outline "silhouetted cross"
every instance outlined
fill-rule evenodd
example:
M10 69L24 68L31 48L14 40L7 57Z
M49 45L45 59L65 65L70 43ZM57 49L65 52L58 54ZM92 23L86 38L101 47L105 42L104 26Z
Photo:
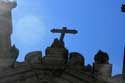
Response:
M61 29L52 29L51 32L56 33L61 33L60 40L61 41L63 41L65 34L69 34L67 33L72 34L76 34L77 32L77 30L70 30L66 28L68 27L64 27Z

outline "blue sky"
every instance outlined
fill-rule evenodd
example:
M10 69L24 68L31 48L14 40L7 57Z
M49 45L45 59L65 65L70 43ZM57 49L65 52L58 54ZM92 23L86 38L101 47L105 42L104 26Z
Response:
M108 53L110 58L110 63L113 64L113 74L116 74L121 73L122 68L123 56L123 50L125 43L125 13L121 13L121 4L125 1L123 0L17 0L18 5L17 6L13 11L13 29L12 40L12 44L15 44L18 49L19 47L20 53L20 54L17 60L19 61L23 61L26 54L29 52L37 50L41 50L43 52L43 56L44 56L44 52L46 47L50 46L50 45L55 37L59 37L61 35L59 34L52 34L49 29L56 28L60 28L64 26L66 26L70 29L77 29L79 33L76 35L69 35L69 34L65 36L65 44L67 48L68 48L70 52L76 51L82 53L85 58L86 65L87 64L92 64L94 60L93 61L94 56L97 52L100 49Z

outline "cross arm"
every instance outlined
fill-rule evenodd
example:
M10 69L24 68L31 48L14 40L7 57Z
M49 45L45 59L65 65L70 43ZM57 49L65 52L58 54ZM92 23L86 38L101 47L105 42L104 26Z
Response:
M74 30L70 30L64 29L65 30L57 29L52 29L51 32L56 33L66 33L73 34L77 34L78 32L79 31L72 29Z
M78 33L77 30L71 29L67 29L67 27L63 27L62 29L55 29L55 28L51 30L51 32L56 33L60 33L61 34L60 39L61 43L64 39L65 34L77 34Z

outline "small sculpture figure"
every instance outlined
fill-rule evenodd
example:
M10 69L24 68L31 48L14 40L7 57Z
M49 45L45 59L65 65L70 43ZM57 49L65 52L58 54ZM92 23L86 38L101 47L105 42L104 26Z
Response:
M6 56L2 59L5 60L5 64L4 67L14 67L14 66L19 55L19 51L15 46L14 44L5 55Z
M60 42L57 38L55 39L54 40L54 41L51 46L52 47L60 48L64 48L64 42Z

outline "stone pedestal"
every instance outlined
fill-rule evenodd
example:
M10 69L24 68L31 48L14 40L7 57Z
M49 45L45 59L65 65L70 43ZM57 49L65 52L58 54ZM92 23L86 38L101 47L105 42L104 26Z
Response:
M108 81L110 81L112 76L112 65L110 64L94 64L94 73L97 78L101 80Z
M65 64L67 62L68 58L68 50L65 48L58 48L48 47L46 50L46 55L44 61L45 63L50 64Z

